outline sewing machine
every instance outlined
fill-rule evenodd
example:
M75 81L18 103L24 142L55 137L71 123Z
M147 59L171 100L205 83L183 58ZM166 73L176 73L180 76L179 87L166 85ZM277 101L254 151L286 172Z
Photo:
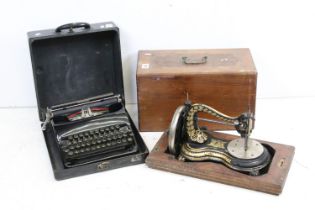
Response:
M253 127L254 116L251 112L244 113L237 117L228 116L205 104L191 104L187 102L183 105L178 107L175 112L170 126L168 138L168 148L170 153L176 156L178 160L185 161L213 161L222 163L226 166L237 171L256 176L262 174L260 173L270 162L271 156L267 148L257 141L250 138ZM218 123L235 126L235 128L240 135L240 138L229 141L212 137L210 132L204 127L204 128L198 126L198 121L204 121L214 123ZM203 112L214 116L219 120L214 120L198 117L198 112Z

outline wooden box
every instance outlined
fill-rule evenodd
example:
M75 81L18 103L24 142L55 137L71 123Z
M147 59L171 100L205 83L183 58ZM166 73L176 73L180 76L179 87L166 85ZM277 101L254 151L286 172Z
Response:
M175 173L218 182L254 190L277 195L281 193L283 189L292 161L294 154L295 148L292 146L257 140L258 141L273 148L275 152L274 153L270 164L267 173L259 176L250 176L230 169L222 164L213 162L185 162L177 160L172 154L167 153L168 137L168 133L165 132L155 146L147 158L146 163L149 167ZM221 139L230 140L237 138L237 136L213 132L212 135L217 138Z
M139 53L137 71L137 89L138 99L139 127L141 131L162 131L168 128L174 112L179 105L183 104L187 97L193 103L195 102L207 104L224 113L231 116L237 116L246 111L255 112L256 85L257 73L249 49L213 49L209 50L173 50L141 51ZM230 127L223 125L214 124L208 127L212 130L234 129L234 127ZM211 115L206 117L211 119Z

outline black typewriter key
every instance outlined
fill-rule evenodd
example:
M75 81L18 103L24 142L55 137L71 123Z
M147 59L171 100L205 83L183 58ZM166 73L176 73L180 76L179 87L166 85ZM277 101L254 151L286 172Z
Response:
M68 139L71 140L73 139L73 136L68 136Z
M71 151L67 153L70 157L71 156L74 154L73 151Z
M72 150L75 148L75 147L73 145L68 148Z
M123 138L122 141L124 143L128 142L127 141L126 138Z
M107 141L111 141L113 139L109 137L108 136Z
M94 140L91 142L94 146L96 143L96 141Z
M102 133L104 133L105 129L104 131L104 128L101 128L100 131Z
M75 148L79 149L80 147L80 145L78 143L75 147Z
M83 149L81 149L80 152L82 153L86 150Z
M106 146L107 144L107 146L111 146L111 142L107 142Z
M93 135L94 131L92 130L88 132L90 133L88 134Z
M88 132L84 132L84 136L89 136L89 133Z
M84 142L83 144L82 142L81 147L85 147L86 146Z
M127 140L128 142L132 142L132 138L129 137Z
M90 148L88 146L85 150L85 151L89 152L90 150Z
M83 133L81 133L80 132L79 137L83 137Z
M72 144L77 144L77 142L78 141L74 140L73 139Z
M128 136L133 136L135 135L131 132L127 133L130 135Z
M114 135L112 138L112 139L116 140L117 138L118 137Z
M78 143L82 143L82 139L78 139Z
M125 132L123 135L123 137L127 137L128 136Z
M64 152L67 153L70 151L68 148L63 149Z
M120 134L118 134L118 138L122 138L122 135Z
M74 134L74 138L78 138L78 135L76 134Z
M99 145L97 145L96 148L99 149L102 147Z
M121 140L117 140L117 144L120 144L121 142Z
M97 147L93 146L91 148L92 152L94 150L96 150L96 148Z
M113 130L115 129L114 126L110 126L110 129Z
M99 130L95 130L94 134L95 132L95 134L99 134Z

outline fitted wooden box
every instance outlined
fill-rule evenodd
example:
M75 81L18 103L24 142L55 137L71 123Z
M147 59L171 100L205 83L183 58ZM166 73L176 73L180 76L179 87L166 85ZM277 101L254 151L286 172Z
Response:
M163 131L169 126L174 112L178 106L184 103L187 98L194 103L203 103L209 105L222 112L231 116L237 116L244 112L248 111L255 112L256 85L257 77L257 72L249 49L211 49L207 50L155 50L139 51L137 71L137 89L138 99L139 127L141 131ZM235 129L232 127L215 124L208 125L209 129L216 130ZM209 116L203 116L212 119L216 119Z

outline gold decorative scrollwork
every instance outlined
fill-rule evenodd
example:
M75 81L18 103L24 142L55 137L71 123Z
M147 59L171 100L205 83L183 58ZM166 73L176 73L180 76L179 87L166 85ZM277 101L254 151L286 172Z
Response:
M237 117L231 117L224 114L218 111L211 107L204 104L193 104L188 112L188 114L186 120L186 125L187 133L191 140L195 142L202 143L203 143L208 140L208 135L204 132L198 127L196 128L194 125L194 118L196 114L196 113L201 112L207 113L212 115L223 121L227 122L232 123L236 120L237 120Z

